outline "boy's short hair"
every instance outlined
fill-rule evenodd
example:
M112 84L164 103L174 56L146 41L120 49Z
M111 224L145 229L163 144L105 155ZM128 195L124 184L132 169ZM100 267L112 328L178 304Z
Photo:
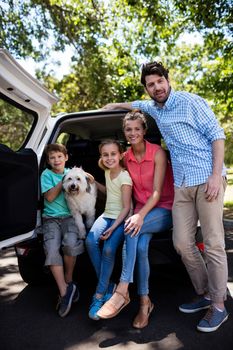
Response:
M155 62L152 62L146 63L142 65L141 74L141 83L145 88L146 86L146 79L145 81L146 76L151 75L158 75L162 77L163 75L168 81L169 75L168 77L169 70L165 68L161 62L153 61Z
M47 160L49 156L50 151L51 152L60 152L62 153L66 156L68 153L66 147L62 144L55 143L53 144L49 144L45 147L44 151L46 155Z

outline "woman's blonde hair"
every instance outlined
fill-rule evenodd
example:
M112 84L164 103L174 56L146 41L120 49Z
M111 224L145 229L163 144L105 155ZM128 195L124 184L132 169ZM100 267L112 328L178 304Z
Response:
M126 125L127 121L132 120L140 120L140 121L142 125L144 130L146 130L148 129L146 117L144 114L144 113L137 109L136 109L127 113L124 117L122 121L123 131Z

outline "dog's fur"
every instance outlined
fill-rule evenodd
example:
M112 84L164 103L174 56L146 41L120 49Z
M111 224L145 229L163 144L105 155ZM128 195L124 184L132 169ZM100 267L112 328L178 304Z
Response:
M85 239L86 235L86 229L90 229L95 219L95 208L97 193L96 184L91 182L91 175L85 172L82 168L74 167L64 176L63 181L63 187L68 206L75 220L79 233L79 238ZM85 215L86 219L86 228L85 226L83 220L82 215Z

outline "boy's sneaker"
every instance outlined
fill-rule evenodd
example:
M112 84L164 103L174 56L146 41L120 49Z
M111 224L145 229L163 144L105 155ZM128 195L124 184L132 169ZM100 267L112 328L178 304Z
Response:
M76 288L75 292L73 296L72 302L74 303L78 302L80 295L79 289L78 288L76 284L75 283Z
M69 313L72 303L73 298L76 290L76 285L71 282L70 282L67 287L66 294L62 297L60 298L60 302L58 308L58 314L61 316L59 317L64 317Z
M187 313L194 313L199 311L205 309L209 308L211 305L211 300L204 298L206 297L202 297L190 303L183 304L179 306L179 310L182 312Z
M200 331L205 332L212 332L218 329L224 321L225 322L228 318L228 314L225 308L224 309L223 311L220 311L213 306L211 306L208 311L204 317L199 323L196 328Z
M92 303L91 303L88 315L89 317L90 318L94 320L99 320L100 318L97 314L97 313L105 302L104 297L103 297L99 299L95 297L95 295L94 294L92 301Z

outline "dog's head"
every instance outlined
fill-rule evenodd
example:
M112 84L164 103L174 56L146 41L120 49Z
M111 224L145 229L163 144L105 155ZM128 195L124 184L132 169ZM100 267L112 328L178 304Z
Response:
M89 192L90 190L90 179L88 175L83 169L78 167L75 167L68 171L68 173L64 176L63 181L63 188L66 193L71 194L76 194L76 195L80 193Z

